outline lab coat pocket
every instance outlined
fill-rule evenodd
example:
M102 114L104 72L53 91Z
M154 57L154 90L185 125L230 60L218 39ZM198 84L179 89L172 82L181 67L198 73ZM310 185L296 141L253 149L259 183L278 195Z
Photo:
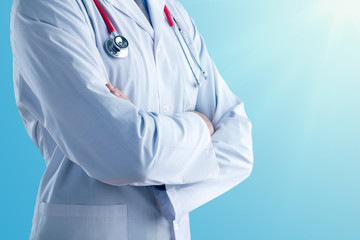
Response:
M128 240L127 219L127 205L123 204L119 205L84 205L54 204L41 202L39 208L39 215L36 239L39 240L46 240L50 239L55 240L77 240L81 239L92 240L98 239L107 240Z
M193 60L189 52L190 51L187 51L187 55L190 63L190 65L186 63L186 70L182 72L183 76L184 88L185 100L184 105L184 109L185 111L194 110L196 105L198 92L198 88L201 87L197 85L195 77L201 82L202 81L199 68L198 68L196 64ZM192 52L193 53L196 60L199 61L198 55L196 49L193 44L190 44L189 47ZM192 71L190 67L191 64L192 70L193 68L194 74Z

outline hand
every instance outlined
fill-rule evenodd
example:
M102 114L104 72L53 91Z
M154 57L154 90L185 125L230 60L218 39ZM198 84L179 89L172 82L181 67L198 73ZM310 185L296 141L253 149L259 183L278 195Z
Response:
M132 101L121 91L121 90L116 87L110 84L112 83L108 82L107 81L106 85L112 94L116 96L117 97L124 99L130 102Z
M207 125L210 132L210 135L213 135L214 133L214 128L211 122L210 121L205 115L201 113L196 111L191 111L197 114L201 117L202 117L205 122Z

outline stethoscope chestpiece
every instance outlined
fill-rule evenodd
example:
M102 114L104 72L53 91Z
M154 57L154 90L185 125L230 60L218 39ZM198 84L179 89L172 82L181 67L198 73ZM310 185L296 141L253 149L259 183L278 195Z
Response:
M129 45L128 41L125 37L121 36L114 36L110 35L112 36L105 42L105 48L108 53L112 56L118 58L126 58L128 55L128 45Z

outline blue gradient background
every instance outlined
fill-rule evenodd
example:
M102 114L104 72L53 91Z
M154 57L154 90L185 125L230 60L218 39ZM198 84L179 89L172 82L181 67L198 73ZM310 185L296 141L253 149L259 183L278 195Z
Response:
M231 89L244 100L247 112L253 124L255 163L251 177L227 193L191 213L192 238L196 240L245 239L360 239L360 163L359 144L360 64L360 18L346 19L340 24L334 21L334 16L328 12L313 11L316 0L254 0L250 1L238 0L221 1L215 0L200 1L182 0L183 4L193 17L208 46L208 50ZM28 239L38 185L45 167L41 155L26 133L14 101L12 78L12 58L9 37L10 0L3 1L0 13L0 52L2 80L0 84L1 124L0 145L1 150L0 173L1 205L0 239Z

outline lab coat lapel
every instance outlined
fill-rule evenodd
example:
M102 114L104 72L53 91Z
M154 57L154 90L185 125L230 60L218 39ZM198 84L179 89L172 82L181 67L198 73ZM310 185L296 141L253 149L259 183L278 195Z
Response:
M132 19L143 29L147 32L148 32L150 36L154 39L154 30L145 16L134 0L105 0L107 1L111 4L117 9Z
M165 0L147 0L150 18L151 18L152 24L154 30L155 38L155 45L156 47L161 37L164 27L169 27L165 19L164 8L165 4Z

